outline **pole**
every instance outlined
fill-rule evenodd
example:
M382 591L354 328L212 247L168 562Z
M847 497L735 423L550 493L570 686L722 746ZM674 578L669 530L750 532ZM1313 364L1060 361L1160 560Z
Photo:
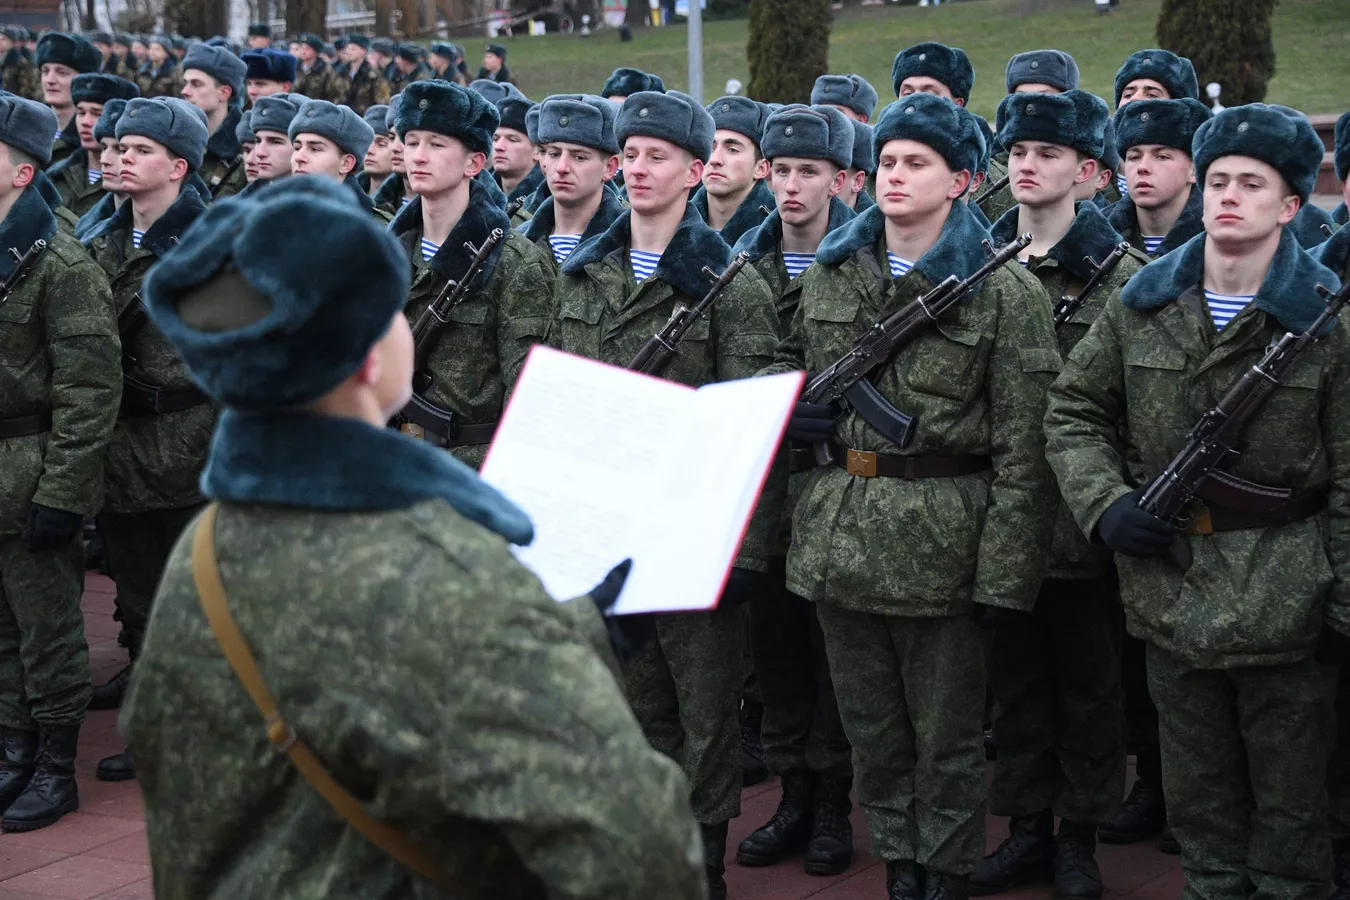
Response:
M688 47L689 69L689 94L698 104L703 104L703 62L702 39L701 0L688 0Z

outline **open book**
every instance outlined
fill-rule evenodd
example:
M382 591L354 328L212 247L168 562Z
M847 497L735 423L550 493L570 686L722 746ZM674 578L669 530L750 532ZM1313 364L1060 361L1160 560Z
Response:
M634 565L614 614L712 609L717 602L802 385L802 372L716 384L698 390L543 347L531 350L482 469L482 477L524 509L534 521L536 536L531 546L515 548L520 561L537 574L551 595L561 600L586 594L619 562L632 557Z

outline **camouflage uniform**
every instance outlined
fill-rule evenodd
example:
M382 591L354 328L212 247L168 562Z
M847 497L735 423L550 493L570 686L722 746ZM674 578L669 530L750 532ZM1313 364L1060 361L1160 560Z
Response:
M1243 433L1231 473L1253 481L1328 495L1328 512L1282 525L1188 535L1195 562L1185 573L1163 558L1116 557L1129 631L1148 642L1148 684L1158 708L1168 818L1182 849L1186 899L1260 895L1322 900L1329 869L1324 778L1332 731L1328 687L1311 655L1324 625L1350 634L1350 601L1344 592L1349 558L1344 467L1350 455L1350 420L1341 413L1350 401L1350 336L1342 322L1316 344ZM1111 301L1066 361L1064 373L1051 389L1047 416L1048 456L1083 533L1091 535L1107 506L1161 471L1182 446L1195 423L1284 330L1302 331L1323 308L1313 285L1331 283L1334 275L1314 263L1286 230L1257 298L1218 333L1211 323L1200 288L1204 235L1140 271Z
M222 199L239 193L247 183L244 168L244 150L236 136L236 128L243 114L240 108L232 107L221 125L209 138L203 160L197 172L206 183L214 199Z
M320 58L307 70L297 68L297 79L293 87L293 93L300 94L311 99L320 99L339 104L344 102L346 95L346 83L327 62Z
M543 251L556 270L557 266L549 240L554 228L554 199L550 196L542 202L537 211L528 219L516 228L522 236L534 243ZM600 205L580 237L578 246L606 231L625 210L616 193L606 187L602 192Z
M347 85L344 103L363 116L369 107L388 103L391 95L389 84L378 71L367 61L363 61L354 74L345 74L344 79Z
M1004 186L978 203L978 207L991 223L995 221L1016 205L1010 184ZM986 179L979 190L982 192L1008 175L1008 154L1002 151L991 158Z
M158 97L181 98L184 81L176 59L171 54L157 71L147 62L136 76L135 80L140 90L140 96L149 98Z
M901 451L849 410L835 429L840 448L930 458L989 457L993 472L913 480L863 477L834 466L812 470L794 507L787 589L816 602L844 726L854 750L861 804L867 814L874 853L888 861L916 861L930 872L966 877L983 858L985 790L982 741L985 679L976 609L983 605L1026 610L1034 604L1054 515L1053 484L1042 452L1041 429L1045 390L1060 364L1047 300L1037 280L1012 263L998 271L877 374L876 389L919 423L913 445ZM814 265L801 276L800 302L774 368L819 371L843 356L867 328L950 274L970 274L984 262L980 241L988 236L965 204L955 203L937 243L899 281L890 278L882 213L874 207L825 239Z
M412 83L432 78L433 74L425 63L420 63L412 72L405 75L395 66L389 80L391 95L399 93Z
M1159 258L1181 246L1203 231L1203 191L1198 185L1192 185L1185 205L1178 219L1152 257ZM1127 196L1107 208L1104 212L1110 225L1139 252L1148 253L1140 231L1134 202Z
M735 245L745 233L762 224L775 207L776 202L766 179L757 179L748 194L724 226L718 232L729 245ZM699 213L705 222L709 221L708 201L705 187L699 187L691 199L691 204Z
M101 180L92 184L88 180L88 157L86 152L82 150L71 155L48 170L47 175L55 184L63 205L78 219L96 205L106 193L103 189Z
M81 540L57 551L32 552L21 536L31 503L91 516L100 506L105 445L111 433L121 387L117 332L106 278L74 239L58 231L55 219L36 191L30 188L22 193L4 221L7 237L22 254L40 237L49 245L13 292L0 302L0 433L15 429L14 436L0 438L0 679L0 727L33 730L35 723L78 723L90 700L90 673L80 605L84 565ZM23 434L17 419L48 416L51 421ZM0 269L7 278L15 264L7 254Z
M77 129L76 119L73 115L69 122L54 139L51 162L48 168L52 168L73 154L83 152Z
M0 64L0 71L2 78L0 85L6 91L31 100L42 102L42 94L40 82L40 74L37 66L16 47L10 50Z

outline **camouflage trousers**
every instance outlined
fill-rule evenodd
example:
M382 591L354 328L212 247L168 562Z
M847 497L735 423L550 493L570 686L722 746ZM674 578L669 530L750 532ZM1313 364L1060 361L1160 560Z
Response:
M651 747L680 764L691 784L691 808L700 824L716 824L730 820L740 813L741 765L739 707L745 674L743 651L744 612L739 606L706 612L655 616L655 638L624 666L625 693Z
M974 614L940 618L904 617L855 612L819 602L817 612L824 637L844 728L852 745L860 805L867 816L874 855L888 861L915 860L931 871L955 875L973 874L986 848L984 821L986 793L982 728L985 696L983 634Z
M1121 676L1127 746L1132 747L1136 756L1136 773L1140 781L1162 790L1161 763L1158 732L1158 713L1149 692L1146 657L1147 642L1128 634L1122 634L1121 649Z
M1163 777L1170 824L1182 850L1183 900L1246 900L1251 897L1285 900L1324 900L1332 867L1327 830L1327 761L1333 733L1331 692L1336 671L1310 660L1291 665L1215 670L1196 669L1150 644L1147 657L1150 689L1159 714Z
M117 589L115 619L121 622L132 655L139 651L154 599L168 559L180 535L202 508L198 503L192 506L135 513L104 512L98 516L98 530L103 539L106 560Z
M851 747L844 733L815 604L787 591L785 580L785 557L771 559L769 574L775 589L775 595L757 598L749 603L751 651L765 710L761 732L766 764L770 772L779 775L792 770L807 770L831 777L852 778Z
M81 721L91 698L91 671L80 603L83 589L83 545L78 538L59 551L33 553L17 535L0 539L0 725L32 731L34 723L65 723Z
M1331 837L1340 842L1350 841L1350 664L1339 667L1334 708L1335 718L1335 737L1330 760L1327 783L1329 798L1329 821Z
M1032 612L1005 614L995 631L989 661L989 675L994 697L994 736L998 753L991 790L991 812L1003 816L1031 816L1047 810L1074 822L1100 823L1110 818L1119 806L1124 789L1125 746L1120 691L1119 642L1121 627L1120 606L1112 579L1070 580L1045 579Z

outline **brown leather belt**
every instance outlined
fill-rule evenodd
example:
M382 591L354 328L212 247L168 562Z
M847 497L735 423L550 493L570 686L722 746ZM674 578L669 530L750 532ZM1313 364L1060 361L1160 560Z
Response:
M1289 488L1261 484L1244 480L1224 472L1213 472L1201 485L1197 495L1202 502L1189 510L1191 524L1188 533L1200 534L1279 526L1312 517L1326 508L1328 499L1326 492L1307 492L1296 494Z
M991 459L985 456L966 455L946 457L930 456L903 456L840 448L835 451L835 465L846 470L851 475L859 477L901 478L905 480L956 477L978 474L990 470L992 466Z
M27 416L0 419L0 440L29 436L49 432L52 426L52 421L50 413L44 413Z
M206 395L196 388L169 390L124 378L122 400L118 415L119 419L139 418L174 413L207 404L209 400Z

